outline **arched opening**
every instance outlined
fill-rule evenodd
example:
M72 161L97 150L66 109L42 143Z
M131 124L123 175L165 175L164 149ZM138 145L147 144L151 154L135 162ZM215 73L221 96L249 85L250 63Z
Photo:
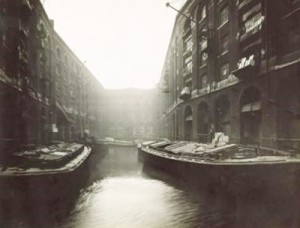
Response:
M300 84L293 80L289 81L285 80L285 81L281 83L277 93L278 95L278 102L277 107L278 117L277 121L278 125L277 129L278 139L278 144L279 148L291 150L295 149L299 149L300 145L300 137L299 139L300 133L300 90L296 87Z
M262 108L261 95L258 89L254 87L250 87L245 90L242 95L240 101L240 133L241 143L250 144L258 144L259 142L260 130L262 119Z
M209 133L211 125L211 121L209 113L209 107L207 103L203 102L201 102L198 106L198 139L200 142L207 143L210 139Z
M192 108L189 106L187 106L185 110L184 117L184 139L189 141L192 140L193 124L192 126L193 119L192 112Z
M230 125L230 102L227 96L223 95L216 100L215 112L216 122L216 131L218 132L222 132L226 135L230 135L231 126Z

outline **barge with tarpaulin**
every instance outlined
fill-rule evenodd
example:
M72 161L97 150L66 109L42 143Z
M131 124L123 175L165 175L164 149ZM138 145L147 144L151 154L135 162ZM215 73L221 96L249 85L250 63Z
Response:
M91 153L91 148L83 144L75 143L70 143L58 142L49 146L32 146L28 145L18 149L5 158L1 160L0 167L0 209L6 208L8 203L12 208L12 205L20 205L26 208L33 204L34 207L44 211L49 210L55 211L59 207L59 203L66 205L74 201L81 188L89 178L88 158Z
M262 196L274 196L274 198L290 198L292 199L300 193L300 154L290 153L283 151L262 147L232 144L216 145L182 141L165 141L146 142L138 147L139 155L139 160L143 162L145 166L150 166L156 170L162 171L205 191L216 194L225 192L240 197L250 197L254 194L258 194Z

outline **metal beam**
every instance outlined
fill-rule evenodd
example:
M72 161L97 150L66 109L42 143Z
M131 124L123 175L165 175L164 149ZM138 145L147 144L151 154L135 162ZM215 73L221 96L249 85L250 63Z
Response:
M197 21L196 21L192 18L183 13L179 10L174 7L168 2L166 3L166 7L169 7L175 11L179 14L183 16L192 22L195 22L193 23L197 24Z

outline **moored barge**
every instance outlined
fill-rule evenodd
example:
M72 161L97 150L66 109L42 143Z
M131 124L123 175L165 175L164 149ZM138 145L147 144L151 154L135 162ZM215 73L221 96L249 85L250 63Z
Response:
M80 190L89 178L88 158L91 153L91 148L82 144L74 143L56 143L55 145L30 148L32 147L23 148L13 153L4 160L1 161L0 168L0 209L1 211L16 207L23 211L34 210L44 213L45 218L50 214L57 213L61 208L65 208L65 213L67 213L67 208L71 208L75 202Z
M265 148L241 145L232 144L216 147L213 145L188 142L182 142L161 141L159 142L146 143L139 147L139 160L144 162L144 165L149 165L154 168L163 171L206 191L217 193L222 193L226 192L241 197L247 197L256 194L287 198L292 198L300 193L300 156L282 151Z

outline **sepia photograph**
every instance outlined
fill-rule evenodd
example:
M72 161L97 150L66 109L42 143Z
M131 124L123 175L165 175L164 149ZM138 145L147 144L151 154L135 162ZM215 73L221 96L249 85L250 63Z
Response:
M59 0L0 0L0 228L254 228L300 228L300 0Z

